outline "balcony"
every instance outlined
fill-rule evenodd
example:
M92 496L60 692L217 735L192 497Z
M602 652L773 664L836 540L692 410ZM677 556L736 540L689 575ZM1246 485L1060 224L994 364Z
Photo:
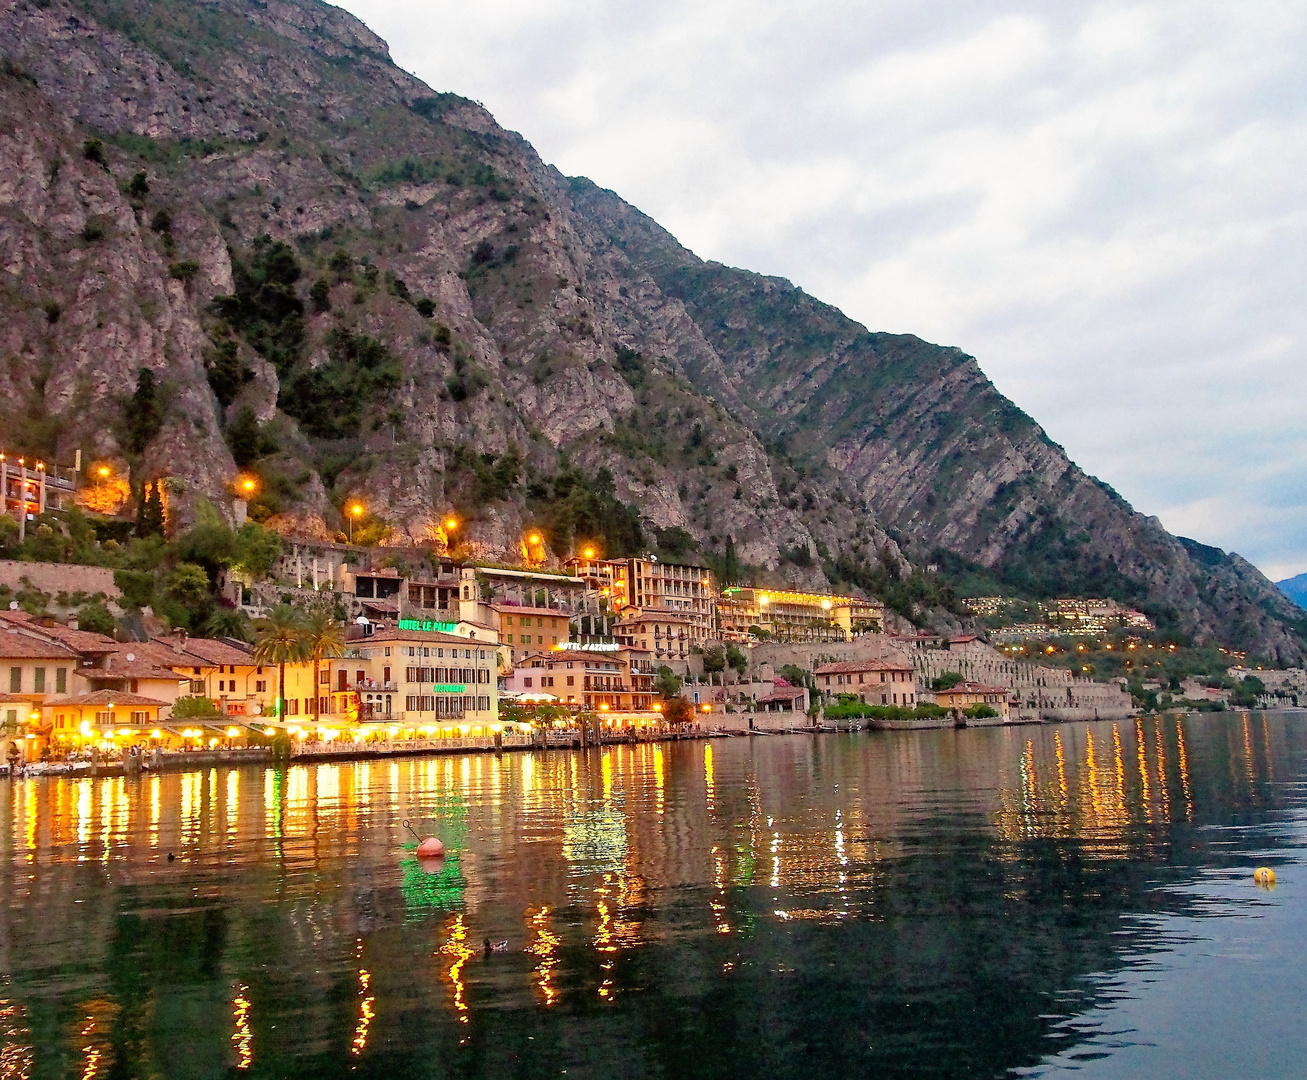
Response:
M393 693L398 691L397 683L393 681L381 681L367 679L355 681L353 689L357 692L388 692Z

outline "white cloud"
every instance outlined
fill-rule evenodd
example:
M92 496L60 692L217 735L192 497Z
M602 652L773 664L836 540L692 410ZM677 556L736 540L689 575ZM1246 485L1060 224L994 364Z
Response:
M345 5L389 41L396 60L435 86L483 101L503 124L525 134L548 162L622 193L702 256L789 278L870 326L961 346L1082 465L1177 531L1236 550L1278 574L1307 567L1307 428L1299 419L1307 385L1307 280L1307 95L1307 3L1188 0L963 3L959 0L799 3L794 0L670 0L662 4L497 0L477 5L389 0L349 0Z

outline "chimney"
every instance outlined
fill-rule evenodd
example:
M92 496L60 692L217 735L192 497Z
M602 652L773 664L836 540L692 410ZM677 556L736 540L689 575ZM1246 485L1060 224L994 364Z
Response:
M174 652L180 654L184 652L187 635L187 631L183 628L179 628L175 631Z

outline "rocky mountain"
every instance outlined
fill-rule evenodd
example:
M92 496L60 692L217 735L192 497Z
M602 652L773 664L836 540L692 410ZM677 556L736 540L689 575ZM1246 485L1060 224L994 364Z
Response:
M146 480L165 477L171 517L184 522L199 495L228 508L239 469L258 478L251 514L289 532L334 535L355 503L366 510L355 526L366 538L515 556L526 528L540 529L555 557L583 538L617 551L648 544L775 580L876 591L911 618L942 617L957 590L1106 594L1138 604L1178 632L1250 646L1271 660L1302 658L1302 614L1240 557L1175 538L1073 465L1037 424L996 392L971 356L905 336L872 333L784 281L702 261L617 195L559 174L473 102L431 89L390 62L386 44L345 12L310 0L0 0L0 411L11 446L67 463L76 451L110 464L130 501Z

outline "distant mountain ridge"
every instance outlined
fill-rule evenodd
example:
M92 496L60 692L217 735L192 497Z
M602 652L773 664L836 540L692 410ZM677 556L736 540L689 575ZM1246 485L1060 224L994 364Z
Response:
M1281 592L1300 608L1307 610L1307 572L1275 583Z
M0 1L0 358L0 417L18 447L67 461L78 448L142 479L170 476L171 513L183 519L201 494L226 507L238 467L261 478L251 512L284 528L328 536L342 526L342 505L362 498L375 527L400 542L456 544L466 553L515 557L526 526L541 529L555 555L592 536L614 550L649 543L738 563L776 583L875 591L918 620L942 613L956 589L1106 595L1139 606L1177 633L1230 642L1272 660L1302 660L1305 616L1241 557L1175 538L1074 465L1033 420L997 392L971 356L909 336L873 333L783 280L703 261L616 194L559 174L473 102L432 89L391 63L386 45L349 14L313 0L51 0L41 3ZM123 409L143 366L158 374L164 407L160 428L139 440ZM441 524L451 508L465 521L455 536Z

